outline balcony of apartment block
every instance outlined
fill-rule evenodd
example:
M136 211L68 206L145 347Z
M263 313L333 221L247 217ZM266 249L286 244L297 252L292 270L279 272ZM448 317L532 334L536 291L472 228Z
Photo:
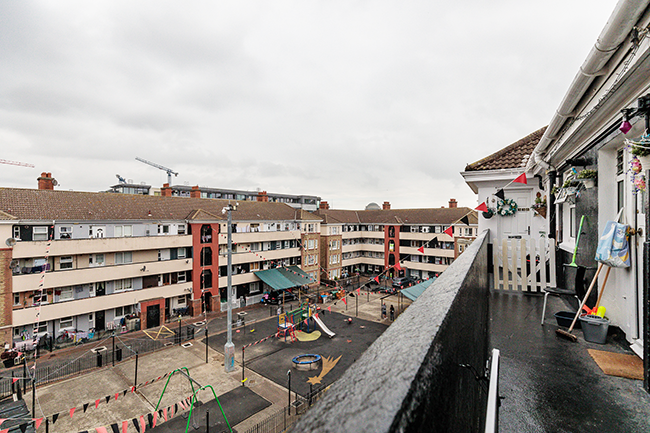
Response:
M301 248L287 248L285 249L281 249L258 251L253 251L249 250L233 253L232 260L233 265L238 264L258 262L268 260L275 260L284 259L301 256ZM227 254L224 252L219 255L219 265L223 264L227 262Z
M54 320L59 318L84 314L111 309L126 305L133 305L145 300L162 297L167 298L179 296L190 293L192 288L192 281L157 286L135 290L129 290L116 293L52 303L40 304L40 321ZM13 310L12 326L22 326L36 323L38 309L35 305L25 308Z
M358 244L346 245L342 246L342 252L344 253L360 251L384 252L385 248L386 247L382 244L360 243L356 243Z
M253 273L257 271L253 271L241 274L232 275L232 286L238 285L261 281L261 280ZM227 275L219 276L218 285L221 288L227 287Z
M485 231L442 275L409 306L323 396L289 431L295 432L368 431L377 432L418 431L455 432L531 432L572 431L633 432L647 431L650 417L650 396L646 391L648 383L604 374L588 353L588 349L631 353L616 335L608 335L606 345L585 342L581 331L573 331L579 337L576 343L557 337L553 313L567 308L566 300L549 297L545 325L540 325L544 296L525 285L517 290L496 290L492 288L493 270L488 267L488 231Z
M452 239L445 234L441 233L434 233L412 232L400 232L399 235L400 240L408 240L429 241L438 236L440 241L445 240L451 241Z
M414 270L428 271L441 273L447 269L449 265L443 264L439 264L426 262L402 261L402 267Z
M232 243L248 243L255 242L276 241L293 240L300 241L301 237L301 230L274 231L262 231L252 230L249 232L236 232L232 233ZM225 231L218 236L219 244L227 244L227 234Z
M188 271L192 270L192 259L178 259L176 260L167 260L115 265L108 265L62 270L51 272L46 272L44 279L44 288L50 288L72 286L120 279L146 277L173 272ZM40 273L13 275L13 292L21 292L32 291L39 287Z
M106 253L124 251L131 251L186 247L192 246L192 235L171 235L166 236L124 237L113 238L67 239L56 240L52 242L49 252L50 256L66 256L84 254ZM12 256L15 259L35 257L44 257L47 246L47 241L30 241L28 242L19 242L13 247Z
M400 254L407 254L425 256L430 256L445 257L454 258L455 254L455 250L453 248L449 249L435 248L424 248L424 254L418 251L418 247L400 246Z

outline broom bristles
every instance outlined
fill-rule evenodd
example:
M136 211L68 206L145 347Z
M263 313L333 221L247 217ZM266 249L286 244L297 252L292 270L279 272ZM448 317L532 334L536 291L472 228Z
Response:
M561 337L571 341L573 342L577 342L577 337L574 335L568 332L561 329L556 329L556 334Z

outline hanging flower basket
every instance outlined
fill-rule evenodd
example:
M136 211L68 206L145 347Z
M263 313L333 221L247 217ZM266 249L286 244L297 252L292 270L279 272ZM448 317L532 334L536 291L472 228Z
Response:
M515 214L518 209L518 205L513 199L507 198L502 200L499 200L497 208L497 213L502 216L511 216Z
M541 207L537 208L533 208L533 210L537 213L534 215L538 215L544 218L546 218L547 212L547 207Z

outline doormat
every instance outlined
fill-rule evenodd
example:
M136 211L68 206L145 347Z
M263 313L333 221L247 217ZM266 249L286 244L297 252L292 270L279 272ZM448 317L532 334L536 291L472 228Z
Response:
M635 355L609 352L591 349L587 349L589 353L604 373L607 375L615 376L639 380L643 380L643 361Z

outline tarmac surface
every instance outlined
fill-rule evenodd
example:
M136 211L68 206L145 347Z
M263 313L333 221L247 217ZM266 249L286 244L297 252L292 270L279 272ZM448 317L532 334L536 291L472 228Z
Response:
M545 325L540 327L543 297L493 292L491 296L491 345L500 350L500 395L504 397L499 413L499 431L503 433L547 433L604 432L613 433L650 432L650 394L643 391L643 381L605 375L588 353L587 348L620 353L632 353L621 335L610 331L605 345L586 342L580 330L572 331L578 338L577 344L558 337L555 331L558 327L553 314L558 311L571 310L558 298L549 296Z
M136 365L134 358L55 382L37 387L34 401L29 386L24 397L27 407L31 410L33 401L35 408L35 418L47 417L48 432L57 433L94 432L97 427L105 427L110 433L112 424L121 430L123 422L127 422L129 432L134 432L133 419L147 419L154 411L160 399L160 409L171 408L192 395L192 388L188 379L180 373L169 374L180 368L187 368L192 379L202 385L211 385L223 406L234 431L245 431L281 411L288 404L287 373L291 362L292 344L306 345L295 350L295 355L304 353L308 347L327 356L343 355L338 363L325 377L325 383L341 374L389 324L390 320L381 318L381 302L394 304L399 314L401 304L395 295L384 299L385 294L363 292L361 296L346 304L341 301L331 304L331 312L321 313L323 321L338 335L331 340L323 334L317 341L294 343L275 341L280 349L277 353L281 367L274 369L271 365L276 359L263 355L256 360L251 357L251 370L247 366L245 388L241 382L241 340L261 337L269 329L269 335L277 331L277 306L256 305L246 308L246 326L233 331L237 358L234 371L226 374L222 352L226 326L226 313L209 313L207 318L210 346L204 344L205 323L196 328L195 339L186 347L175 345L138 356L137 383L143 385L134 390ZM106 339L48 353L36 362L40 364L62 365L88 353L95 346L111 346L111 338ZM204 426L205 410L210 409L210 425L220 419L212 391L204 390L197 395L202 404L194 410L193 423ZM292 387L302 394L308 394L307 372L299 372L294 375ZM149 338L141 330L119 336L126 346ZM187 410L180 410L167 424L187 422ZM205 316L182 321L184 327L202 321ZM154 431L185 431L163 429L165 424L159 421ZM241 401L241 392L246 393L245 406L237 407ZM224 426L215 424L214 431L228 431ZM352 317L353 325L344 324L345 317ZM250 349L246 353L246 364L254 350ZM38 431L45 431L45 420ZM149 334L154 336L156 330L152 329ZM320 368L311 374L319 374ZM256 330L251 334L251 325ZM167 327L174 328L174 322Z

